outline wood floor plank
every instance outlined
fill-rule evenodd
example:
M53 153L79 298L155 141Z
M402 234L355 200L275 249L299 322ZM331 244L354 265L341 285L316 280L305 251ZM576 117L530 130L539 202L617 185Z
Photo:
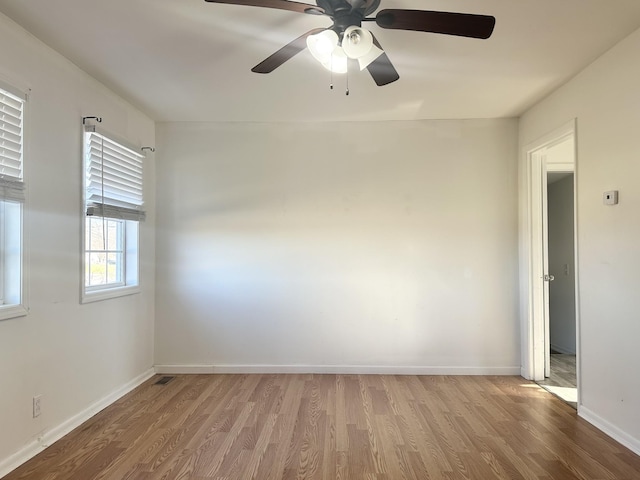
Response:
M153 378L5 477L12 480L328 480L640 480L640 458L580 418L573 409L538 386L517 377L445 377L334 375L178 375L165 385L156 385Z

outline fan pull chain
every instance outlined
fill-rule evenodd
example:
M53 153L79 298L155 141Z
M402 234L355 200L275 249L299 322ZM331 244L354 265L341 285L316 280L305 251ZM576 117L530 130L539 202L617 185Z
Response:
M349 87L349 79L348 62L347 64L346 81L346 90L345 95L348 96L349 96L350 92Z
M330 90L332 90L334 89L333 78L333 54L331 54L330 74Z

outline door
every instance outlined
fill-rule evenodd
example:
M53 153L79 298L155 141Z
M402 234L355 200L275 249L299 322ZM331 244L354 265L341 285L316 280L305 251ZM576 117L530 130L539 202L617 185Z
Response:
M527 290L523 290L523 339L524 343L523 362L523 376L539 382L550 374L550 334L549 315L550 283L554 278L553 273L549 271L549 256L547 202L547 172L573 172L575 163L575 122L572 121L557 131L550 134L525 148L527 188L527 221L521 238L524 243L525 261L521 264Z
M548 200L548 179L547 170L548 150L545 146L541 167L541 171L543 179L542 186L542 223L542 242L543 270L542 283L544 302L544 374L545 378L549 377L551 373L551 367L550 312L550 284L555 278L549 271L549 239L548 216L549 207Z

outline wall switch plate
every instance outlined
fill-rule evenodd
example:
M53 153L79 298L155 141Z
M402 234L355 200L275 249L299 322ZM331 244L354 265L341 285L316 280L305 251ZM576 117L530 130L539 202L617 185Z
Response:
M606 205L614 205L618 204L618 191L608 191L603 193L603 203Z
M33 418L36 418L40 416L41 412L41 403L42 395L38 395L33 397Z

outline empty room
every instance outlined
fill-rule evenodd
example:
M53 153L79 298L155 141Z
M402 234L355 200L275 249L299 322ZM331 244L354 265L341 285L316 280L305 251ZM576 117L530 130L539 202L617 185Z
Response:
M640 3L635 0L483 0L103 0L0 0L0 477L6 480L179 479L347 479L351 480L640 479L640 184Z

